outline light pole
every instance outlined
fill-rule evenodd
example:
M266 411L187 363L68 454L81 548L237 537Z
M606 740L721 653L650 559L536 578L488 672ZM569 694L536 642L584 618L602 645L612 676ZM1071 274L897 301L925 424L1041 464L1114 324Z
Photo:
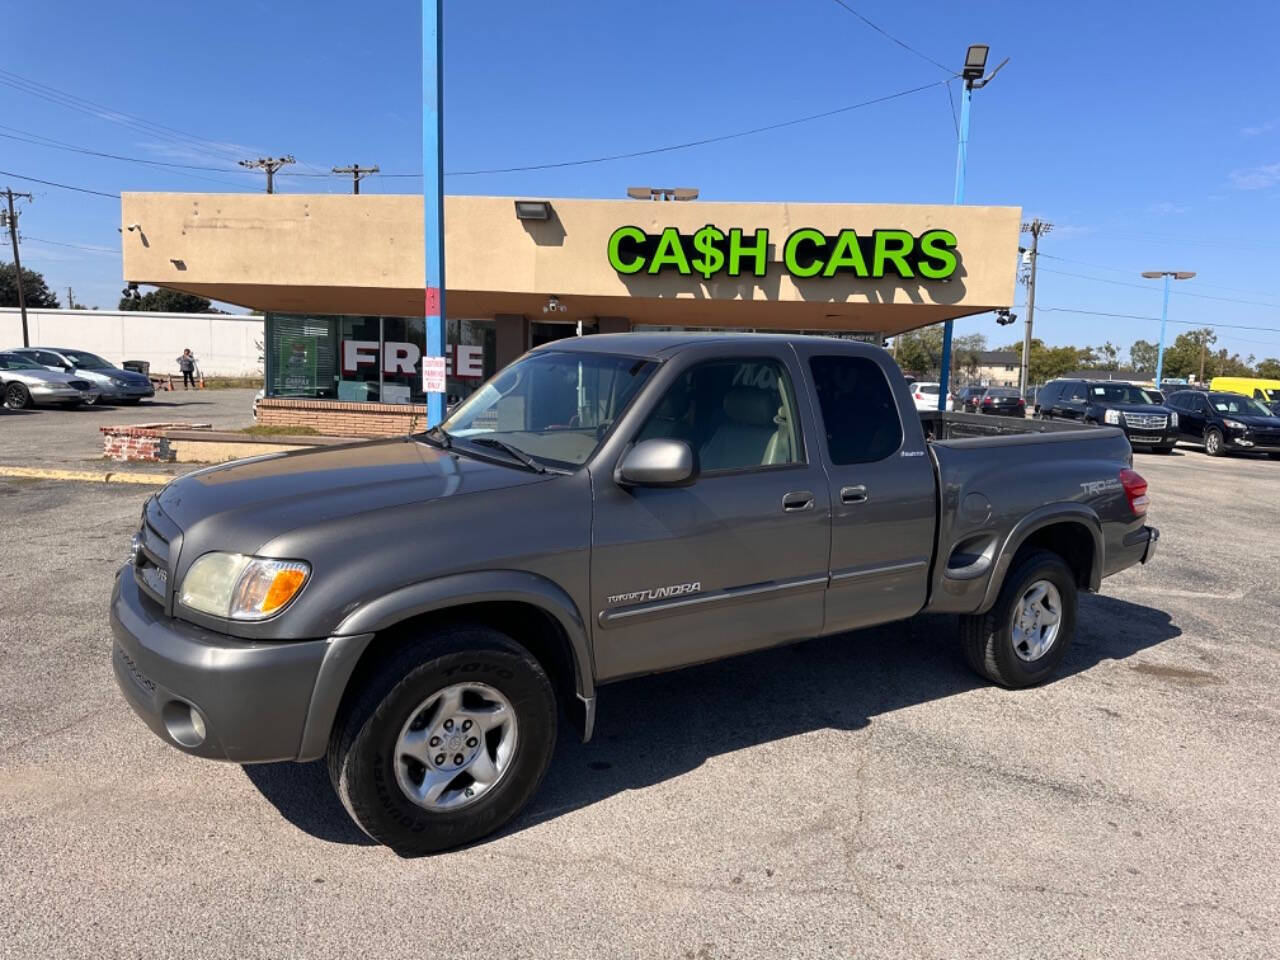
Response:
M1155 378L1155 385L1157 390L1161 389L1166 333L1167 314L1171 279L1183 280L1193 278L1196 274L1192 271L1143 271L1142 277L1150 279L1164 278L1163 301L1156 373Z
M969 130L971 97L973 89L980 89L989 83L1004 65L1008 63L1007 57L988 76L984 74L990 46L983 44L975 44L968 47L961 77L963 81L959 127L955 182L954 203L958 205L964 202L965 179ZM947 320L944 325L942 360L939 395L939 409L945 411L949 387L953 331L953 321Z

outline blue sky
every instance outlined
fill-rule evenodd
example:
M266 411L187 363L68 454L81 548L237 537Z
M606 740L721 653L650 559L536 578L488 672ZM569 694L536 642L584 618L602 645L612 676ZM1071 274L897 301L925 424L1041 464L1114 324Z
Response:
M724 134L824 111L945 79L930 59L958 65L969 42L990 43L993 62L1012 60L991 85L974 96L967 202L1016 205L1057 225L1042 244L1036 330L1049 343L1128 344L1158 334L1158 322L1070 313L1067 309L1158 317L1160 285L1138 278L1143 269L1190 269L1199 277L1176 286L1169 319L1218 326L1219 344L1245 355L1280 356L1280 236L1280 88L1274 73L1280 10L1273 4L1131 3L846 3L925 56L903 49L830 0L656 0L646 3L446 0L446 170L461 171L596 157ZM302 173L326 172L332 165L377 163L389 174L420 170L420 6L396 0L361 6L327 1L198 3L47 0L10 9L0 99L0 170L103 191L263 189L261 177L238 171L236 158L292 152ZM951 202L956 128L944 85L900 99L759 135L631 160L549 170L447 178L448 192L615 198L630 184L696 185L705 199L858 202ZM23 214L24 262L85 303L113 308L121 287L118 201L0 176L0 183L37 194ZM220 168L197 172L115 161L27 142L39 138L130 157ZM279 180L282 192L346 192L348 180L294 176ZM984 332L994 345L1019 338L1022 327L998 328L988 316L958 322L957 333ZM105 107L80 110L34 95L26 79ZM420 184L409 178L372 178L366 192L413 192ZM124 123L114 110L147 121Z

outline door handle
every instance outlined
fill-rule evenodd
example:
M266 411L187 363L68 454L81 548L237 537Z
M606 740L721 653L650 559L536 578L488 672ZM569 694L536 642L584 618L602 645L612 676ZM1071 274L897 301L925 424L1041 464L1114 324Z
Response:
M840 491L841 504L854 504L866 502L868 498L867 487L861 484L842 487Z
M783 508L785 512L797 512L812 509L814 505L814 494L809 491L796 491L784 495L782 499Z

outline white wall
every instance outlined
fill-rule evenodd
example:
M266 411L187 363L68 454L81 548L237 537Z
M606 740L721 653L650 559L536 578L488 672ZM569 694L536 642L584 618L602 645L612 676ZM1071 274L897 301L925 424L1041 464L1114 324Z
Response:
M176 359L187 346L192 349L205 376L253 376L263 374L257 344L263 340L263 318L205 314L29 309L27 313L30 345L75 348L98 354L116 365L126 360L149 361L152 373L178 373ZM23 345L20 313L17 308L0 308L0 350Z

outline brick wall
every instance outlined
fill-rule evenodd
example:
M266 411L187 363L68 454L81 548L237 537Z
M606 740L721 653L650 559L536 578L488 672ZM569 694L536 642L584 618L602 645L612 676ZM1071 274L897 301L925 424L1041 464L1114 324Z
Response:
M154 423L128 426L104 426L99 428L104 437L104 456L112 460L122 462L172 462L177 458L162 430L171 427L193 427L191 424Z
M261 425L285 427L310 427L325 436L360 437L393 436L423 431L426 427L426 406L419 404L368 403L277 397L260 400L258 408L258 420Z

